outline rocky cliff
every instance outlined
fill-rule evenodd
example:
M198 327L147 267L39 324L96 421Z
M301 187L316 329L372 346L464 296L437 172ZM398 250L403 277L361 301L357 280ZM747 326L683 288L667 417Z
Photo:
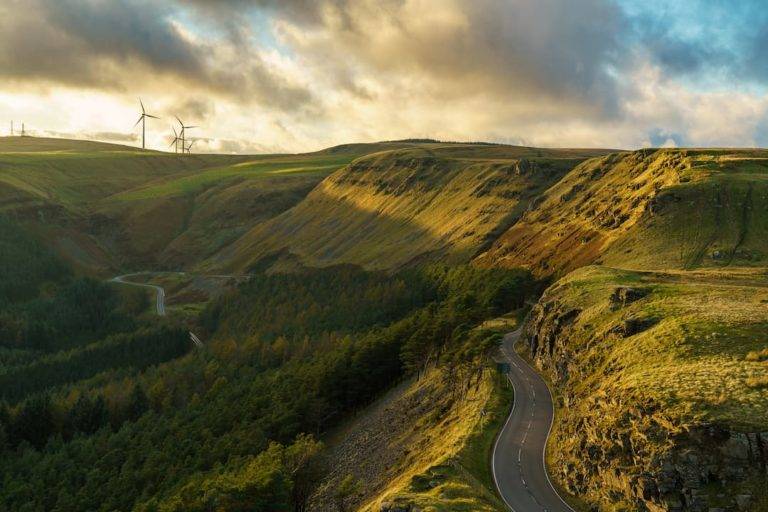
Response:
M551 473L568 491L585 499L596 510L686 511L751 510L764 498L768 457L768 424L764 416L749 414L768 398L765 389L752 389L741 380L752 371L766 371L765 365L753 367L746 354L763 340L749 329L758 325L744 317L736 322L711 316L707 335L701 336L684 297L694 286L711 309L719 309L713 299L725 300L716 284L703 277L707 284L669 285L662 276L611 271L592 267L552 286L533 309L525 333L525 352L551 380L562 412L550 444ZM703 385L694 379L702 373L720 335L729 340L731 358L740 363L717 375L715 381ZM753 289L750 281L743 286L761 295L766 291Z
M562 275L579 267L593 263L635 269L685 269L734 265L764 265L768 251L763 234L767 225L768 190L764 178L768 173L764 150L681 150L661 149L612 154L588 160L576 167L538 198L521 218L496 240L490 248L476 260L480 265L492 266L527 267L541 275Z

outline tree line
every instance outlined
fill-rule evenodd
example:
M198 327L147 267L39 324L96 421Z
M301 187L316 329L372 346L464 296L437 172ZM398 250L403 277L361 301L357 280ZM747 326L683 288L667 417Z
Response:
M390 274L342 266L284 275L259 275L209 304L199 317L206 332L207 348L146 366L138 353L151 344L175 339L172 330L142 339L142 330L109 336L100 341L19 366L33 372L49 369L50 389L40 394L33 387L17 392L25 398L12 408L5 407L0 423L5 441L0 447L0 474L4 475L0 504L14 510L303 510L319 467L314 462L322 451L316 439L351 413L367 405L391 385L430 364L441 364L457 372L493 347L499 340L474 328L485 319L522 306L526 299L538 293L540 285L526 271L433 265ZM33 424L53 426L47 429L29 427ZM136 335L135 346L126 340ZM14 379L26 378L21 370Z

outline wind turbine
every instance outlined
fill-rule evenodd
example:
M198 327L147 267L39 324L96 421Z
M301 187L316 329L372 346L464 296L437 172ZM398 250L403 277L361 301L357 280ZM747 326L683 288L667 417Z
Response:
M181 127L180 137L182 146L182 152L183 154L186 148L185 141L185 133L187 129L197 128L197 126L185 126L183 122L177 117L179 116L175 116Z
M190 142L188 146L186 146L186 152L187 154L191 154L191 149L194 143L197 142L197 139L195 139Z
M150 118L159 119L159 117L146 113L145 108L141 99L139 99L141 107L142 112L139 119L134 126L134 128L140 123L142 123L142 149L145 149L145 128L146 118Z
M175 153L178 153L178 144L181 139L180 138L178 133L176 132L175 127L172 126L174 137L173 141L169 144L169 148L172 144L173 145L175 149Z

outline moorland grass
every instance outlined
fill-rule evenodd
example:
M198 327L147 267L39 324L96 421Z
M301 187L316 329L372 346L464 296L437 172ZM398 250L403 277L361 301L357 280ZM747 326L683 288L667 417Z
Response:
M582 375L572 383L574 390L620 397L648 398L662 405L667 414L683 423L720 422L748 432L768 428L768 392L764 385L768 367L761 357L765 350L768 325L768 280L757 277L743 285L716 279L669 282L664 274L638 273L601 267L587 267L573 273L558 283L555 294L566 303L582 310L568 345L576 356L575 365ZM646 297L623 308L613 309L609 297L617 286L644 286L651 291ZM613 327L630 317L654 319L649 329L626 337L610 334Z

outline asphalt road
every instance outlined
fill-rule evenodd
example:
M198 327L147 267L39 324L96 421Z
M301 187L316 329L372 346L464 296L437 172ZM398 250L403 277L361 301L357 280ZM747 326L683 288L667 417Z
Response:
M551 394L544 380L514 350L514 345L521 333L519 329L504 336L502 352L510 366L509 378L514 388L514 403L513 408L497 439L492 456L492 470L497 489L509 509L515 512L574 512L563 500L551 484L544 465L544 451L553 421L553 407Z
M112 282L155 289L156 293L156 311L158 315L163 316L166 314L165 307L165 293L162 287L155 285L143 283L138 283L126 280L126 278L142 274L127 274L112 278Z

